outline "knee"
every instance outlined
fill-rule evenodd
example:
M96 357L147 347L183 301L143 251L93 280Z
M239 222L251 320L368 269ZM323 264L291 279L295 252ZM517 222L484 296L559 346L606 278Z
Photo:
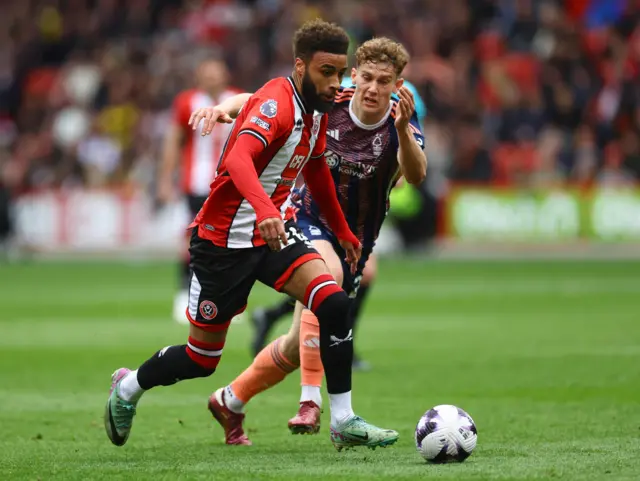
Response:
M317 307L314 312L319 320L320 325L327 325L329 324L337 326L345 325L348 318L350 307L350 301L346 293L341 289L327 296Z

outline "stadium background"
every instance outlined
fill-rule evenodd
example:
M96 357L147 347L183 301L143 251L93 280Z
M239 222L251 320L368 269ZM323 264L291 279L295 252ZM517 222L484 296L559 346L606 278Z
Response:
M414 479L425 474L447 479L636 479L638 385L640 378L640 264L635 259L640 253L640 33L638 0L436 0L354 1L4 0L0 20L0 371L1 479L201 478L272 479L390 477ZM213 51L228 63L233 86L252 91L271 77L290 73L290 35L305 20L319 16L339 23L349 30L354 46L375 34L402 40L413 57L405 76L419 88L429 111L424 124L429 162L427 179L420 189L400 192L378 250L385 255L357 343L374 368L356 377L354 401L362 413L402 431L398 447L370 455L348 453L346 462L329 450L325 425L319 438L292 438L282 427L296 407L296 377L251 404L247 423L256 447L250 453L225 449L203 406L208 392L233 378L248 362L249 323L234 325L224 360L214 378L152 393L143 402L130 443L125 450L112 449L101 430L101 412L110 372L124 362L136 365L161 343L170 344L184 336L184 329L170 320L177 257L186 211L181 203L154 209L155 174L173 96L192 84L195 61ZM421 466L411 444L412 429L423 410L443 401L460 405L475 417L480 434L478 453L459 468ZM250 305L272 302L274 295L258 288ZM555 259L530 262L532 255Z

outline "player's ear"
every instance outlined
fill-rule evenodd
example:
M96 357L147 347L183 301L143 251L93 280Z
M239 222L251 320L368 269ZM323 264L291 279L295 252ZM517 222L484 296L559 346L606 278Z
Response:
M352 68L351 71L351 76L352 84L355 85L355 81L357 74L357 70L356 68Z
M395 93L397 94L398 90L403 86L404 80L403 78L398 78L395 83L394 92Z
M294 67L296 72L296 74L300 76L300 78L304 77L304 76L306 69L306 65L304 61L300 58L296 58Z

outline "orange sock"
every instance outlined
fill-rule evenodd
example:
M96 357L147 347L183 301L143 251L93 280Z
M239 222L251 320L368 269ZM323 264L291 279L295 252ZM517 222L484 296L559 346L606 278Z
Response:
M312 386L321 387L324 371L320 354L320 339L319 324L315 315L309 309L304 309L301 316L300 337L301 382L302 386Z
M256 395L266 390L282 381L287 375L296 370L298 366L291 363L280 351L279 347L282 336L269 344L257 355L252 364L231 383L231 388L235 396L245 404Z

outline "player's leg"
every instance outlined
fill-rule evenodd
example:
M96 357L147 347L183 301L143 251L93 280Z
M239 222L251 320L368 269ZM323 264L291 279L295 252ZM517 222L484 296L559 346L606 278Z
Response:
M105 410L105 427L109 438L115 445L122 445L127 441L138 402L145 391L158 386L168 386L183 380L210 376L215 370L221 357L229 324L234 315L244 310L249 293L255 281L253 273L262 253L247 249L239 250L222 249L198 237L194 229L190 248L192 276L186 313L191 324L187 344L168 346L156 352L136 370L120 368L113 374L111 388Z
M178 269L178 290L175 295L173 305L173 317L176 322L183 324L188 324L189 322L185 314L186 307L189 301L189 288L191 277L189 247L190 239L190 232L186 231L185 236L184 243L180 253ZM190 217L189 221L193 220L196 216L201 208L207 197L188 195L186 198Z
M226 335L226 330L216 333L209 333L191 325L187 344L168 346L156 352L136 370L121 368L114 372L108 401L105 410L105 427L109 438L113 444L120 446L126 443L129 436L138 403L144 392L158 386L168 386L184 380L202 377L207 377L213 373L220 359Z
M284 296L279 302L270 307L258 307L251 313L251 318L255 331L251 346L253 357L257 356L259 352L263 349L270 332L277 322L285 316L293 312L295 307L296 300L288 296Z
M324 371L320 354L320 329L318 320L312 312L298 303L293 325L287 338L288 344L284 346L292 357L294 349L300 359L301 375L301 393L299 409L296 415L287 423L292 434L317 433L320 427L320 414L322 403L321 389ZM312 245L321 255L333 277L339 286L342 286L343 276L343 269L341 260L336 253L331 242L327 240L313 240Z
M356 293L356 297L352 300L352 304L350 313L352 326L354 331L354 336L357 331L357 327L360 317L361 311L373 283L377 275L377 258L372 254L368 258L364 268L361 281ZM353 366L354 370L362 371L366 371L370 369L370 364L366 361L362 360L358 354L354 351L354 361Z
M319 348L319 324L317 319L310 311L305 309L302 315L299 350L300 348L302 386L300 401L300 410L297 417L290 421L289 427L296 426L300 432L313 432L309 426L301 425L301 421L310 417L309 405L320 405L321 395L320 387L324 373ZM332 260L328 264L333 274L341 279L341 286L350 298L352 304L362 278L364 268L370 253L368 249L363 250L357 271L352 275L350 266L344 261L345 252L338 246L333 243L327 245L331 252L323 255L326 260Z
M353 340L352 331L349 326L349 309L350 303L347 295L337 284L328 272L328 268L324 262L319 260L312 260L298 267L286 283L283 290L301 301L315 314L319 321L320 353L325 373L330 402L331 418L331 439L337 450L362 445L370 447L385 446L395 443L398 438L398 433L392 430L382 429L367 422L354 414L351 404L351 382L353 351Z
M219 389L212 395L210 407L214 411L226 408L238 414L242 413L246 404L254 397L260 393L278 384L289 374L297 369L300 364L299 344L300 320L303 306L297 303L294 313L294 320L288 333L273 341L259 352L249 367L227 386ZM329 241L320 240L313 243L320 255L326 255L335 267L336 275L341 283L342 276L341 265ZM320 399L313 405L303 420L309 425L309 430L318 430L320 420ZM269 272L267 283L278 288L285 283L276 280L282 277L283 272ZM317 383L318 398L320 398L320 387L323 373L320 365L319 379ZM226 438L227 444L236 444L234 435ZM297 259L291 256L290 262L295 263ZM318 254L312 253L312 258L318 258ZM318 353L318 364L320 362Z

